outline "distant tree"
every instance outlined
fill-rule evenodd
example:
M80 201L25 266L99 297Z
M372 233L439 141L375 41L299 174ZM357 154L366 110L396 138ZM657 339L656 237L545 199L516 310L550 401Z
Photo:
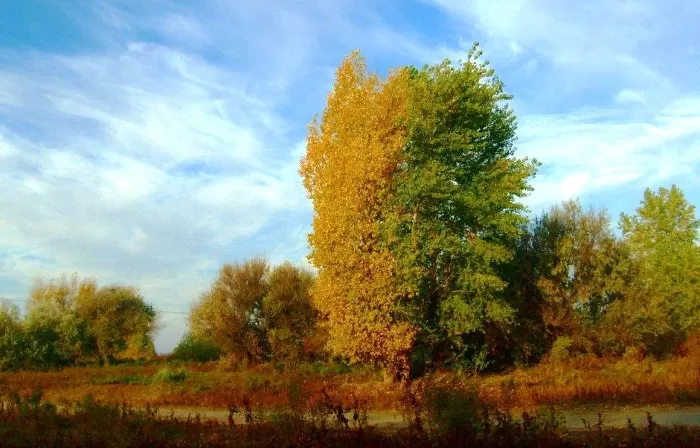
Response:
M310 293L314 280L313 273L287 262L272 268L265 259L255 258L243 263L225 264L209 290L202 295L191 311L189 319L190 333L177 348L176 353L183 353L212 344L224 353L245 362L260 362L271 358L277 360L295 360L313 357L322 351L325 340L317 325L318 311L312 303Z
M267 276L269 272L269 265L264 259L256 258L241 264L225 264L221 269L217 278L207 292L202 295L192 309L189 318L190 331L194 337L208 340L214 343L226 353L249 362L254 362L264 360L268 351L263 318L263 301L268 289Z
M616 309L617 322L625 331L620 335L630 344L642 346L652 353L659 356L668 353L691 332L700 328L700 249L698 245L698 232L700 222L695 215L695 207L687 202L682 191L674 185L670 189L660 188L656 193L647 188L640 206L633 215L621 214L620 226L625 244L629 247L637 277L627 290L627 300Z
M310 291L315 277L310 271L296 267L290 263L285 263L272 269L268 279L268 290L263 301L263 313L268 343L273 359L281 359L296 360L313 355L308 352L310 340L316 336L316 325L318 317L318 312L311 302Z
M599 321L609 304L620 298L626 279L624 271L625 266L623 250L612 230L610 218L606 211L590 209L585 212L579 201L566 201L562 205L553 207L541 222L550 238L548 250L540 270L541 274L538 284L543 293L543 317L550 333L554 336L571 335L582 332L585 326Z
M27 341L25 332L21 322L19 308L15 305L5 299L0 299L0 371L4 371L15 370L24 366L27 361Z
M69 279L65 274L61 278L45 282L38 279L30 292L26 324L28 329L41 340L40 347L51 347L55 352L56 359L70 360L74 362L97 357L103 360L124 357L148 357L154 354L152 335L156 328L157 313L153 307L145 301L136 288L118 285L99 287L94 279L79 280L75 275ZM45 350L37 347L38 351Z
M130 286L112 285L97 289L92 297L88 296L80 297L75 306L76 314L89 323L90 334L94 339L100 358L107 360L122 357L127 352L133 356L140 357L148 357L153 355L152 334L155 330L157 314L153 306L145 302L137 289Z

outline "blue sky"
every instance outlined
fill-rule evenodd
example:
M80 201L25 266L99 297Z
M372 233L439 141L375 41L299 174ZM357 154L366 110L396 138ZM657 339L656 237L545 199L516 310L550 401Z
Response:
M594 0L585 2L552 0L443 0L360 2L347 0L252 1L4 0L0 2L0 295L21 302L35 277L50 278L65 272L95 277L102 283L125 282L138 286L149 301L164 310L181 313L163 313L156 343L159 351L169 351L185 331L186 312L223 263L263 254L273 262L289 260L303 264L312 210L296 173L307 126L314 113L322 110L337 65L351 49L361 49L372 69L385 73L391 67L463 58L473 41L480 41L485 55L504 82L519 120L519 154L538 158L543 163L527 203L535 213L562 199L579 197L584 203L607 208L613 216L635 210L645 188L678 184L695 205L700 201L700 1Z

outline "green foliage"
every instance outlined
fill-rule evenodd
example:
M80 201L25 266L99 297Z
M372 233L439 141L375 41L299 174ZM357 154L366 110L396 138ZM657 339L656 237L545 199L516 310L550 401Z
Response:
M16 307L12 308L0 303L0 370L31 369L43 370L98 360L113 360L127 357L142 358L154 355L152 335L155 328L156 312L152 306L146 303L135 288L124 286L110 286L99 288L94 280L79 281L76 275L70 279L64 276L59 279L46 282L38 280L30 292L27 315L21 321Z
M153 377L152 382L155 383L181 383L187 380L187 372L182 368L175 371L169 368L165 367L156 372Z
M412 293L395 312L405 314L421 329L415 344L431 350L430 357L421 357L428 363L465 364L464 356L481 356L485 334L491 326L507 326L513 321L514 311L503 291L506 285L497 268L512 259L514 242L524 221L520 200L530 189L527 179L535 173L536 163L515 157L515 116L506 103L511 98L504 93L502 84L486 64L480 61L480 53L475 46L464 64L456 66L448 61L413 71L408 114L405 121L408 136L399 170L392 180L393 195L386 213L386 240L397 259L400 283ZM466 364L481 365L485 363L466 360Z
M550 356L553 360L560 361L564 361L568 360L571 354L571 349L574 341L570 338L565 336L560 336L553 343Z
M661 188L656 192L646 189L644 199L634 215L621 215L620 226L624 241L631 254L631 263L635 273L635 278L626 291L626 301L614 310L612 322L627 330L621 335L628 345L640 345L646 347L647 351L658 356L669 353L693 331L700 328L700 248L698 244L698 231L700 222L695 215L695 207L687 202L682 191L673 185L670 189Z
M21 368L27 359L27 349L28 343L25 330L22 325L19 315L19 308L8 301L0 298L0 371L6 371L15 370Z
M206 362L218 360L220 358L222 353L218 346L211 342L205 339L201 339L196 337L190 333L185 335L174 349L171 355L171 359L183 361L187 361Z

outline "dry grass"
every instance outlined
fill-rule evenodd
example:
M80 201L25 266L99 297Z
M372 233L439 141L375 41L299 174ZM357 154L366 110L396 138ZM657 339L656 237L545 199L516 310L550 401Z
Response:
M497 405L524 408L547 404L700 404L700 338L694 337L687 344L683 355L664 361L655 361L648 358L608 359L593 357L575 358L567 361L545 362L528 369L519 369L507 374L486 377L478 381L482 399Z
M419 422L395 431L378 430L368 426L357 414L350 420L344 417L345 409L327 395L323 403L311 403L305 396L299 403L301 408L292 406L277 413L273 419L257 421L252 416L252 409L247 403L241 408L230 408L228 422L203 421L198 418L161 417L153 407L139 410L127 405L102 405L88 397L76 403L66 404L59 408L35 394L24 397L14 394L7 403L0 403L0 439L3 447L46 446L134 447L239 446L244 447L295 446L418 447L469 446L492 447L518 446L523 447L672 447L676 448L695 447L700 443L700 430L686 427L660 427L649 416L647 425L637 428L630 424L626 430L607 430L600 422L583 432L569 434L561 425L561 418L554 412L539 413L515 419L509 414L483 406L469 394L454 394L449 389L438 393L427 394L424 409L426 426ZM233 417L240 412L245 415L246 424L237 423Z
M257 366L239 371L231 371L216 363L169 366L173 370L184 369L182 381L155 381L156 374L167 365L163 360L140 366L127 366L68 368L60 371L0 373L0 396L6 396L11 391L26 393L38 389L43 390L47 399L77 401L90 394L101 403L129 403L136 406L148 405L224 408L247 399L258 408L283 408L289 404L291 390L312 397L322 397L322 391L329 392L346 406L358 400L372 410L395 410L401 407L404 393L385 380L380 371L370 368L340 368L336 366L302 364L293 369L284 369L270 364ZM700 346L696 338L684 355L665 361L655 361L648 359L603 359L592 357L545 363L526 369L517 369L509 373L476 377L461 377L451 372L436 373L435 378L454 380L466 388L476 387L482 401L503 408L529 409L547 404L568 405L591 404L599 405L612 404L700 404Z

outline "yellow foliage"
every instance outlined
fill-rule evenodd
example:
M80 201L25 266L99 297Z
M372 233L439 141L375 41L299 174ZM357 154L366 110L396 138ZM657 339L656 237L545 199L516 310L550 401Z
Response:
M313 232L309 236L311 248L310 261L320 270L313 292L315 304L327 319L328 345L332 352L355 361L383 361L396 366L404 366L415 335L415 327L397 318L396 306L402 296L393 279L397 265L388 249L380 244L381 211L389 193L391 176L398 167L406 136L398 120L406 116L409 82L408 70L393 71L385 81L367 72L364 60L358 53L353 53L343 61L337 72L334 88L328 98L327 107L320 121L316 119L310 125L305 156L302 161L300 171L306 188L314 204Z

